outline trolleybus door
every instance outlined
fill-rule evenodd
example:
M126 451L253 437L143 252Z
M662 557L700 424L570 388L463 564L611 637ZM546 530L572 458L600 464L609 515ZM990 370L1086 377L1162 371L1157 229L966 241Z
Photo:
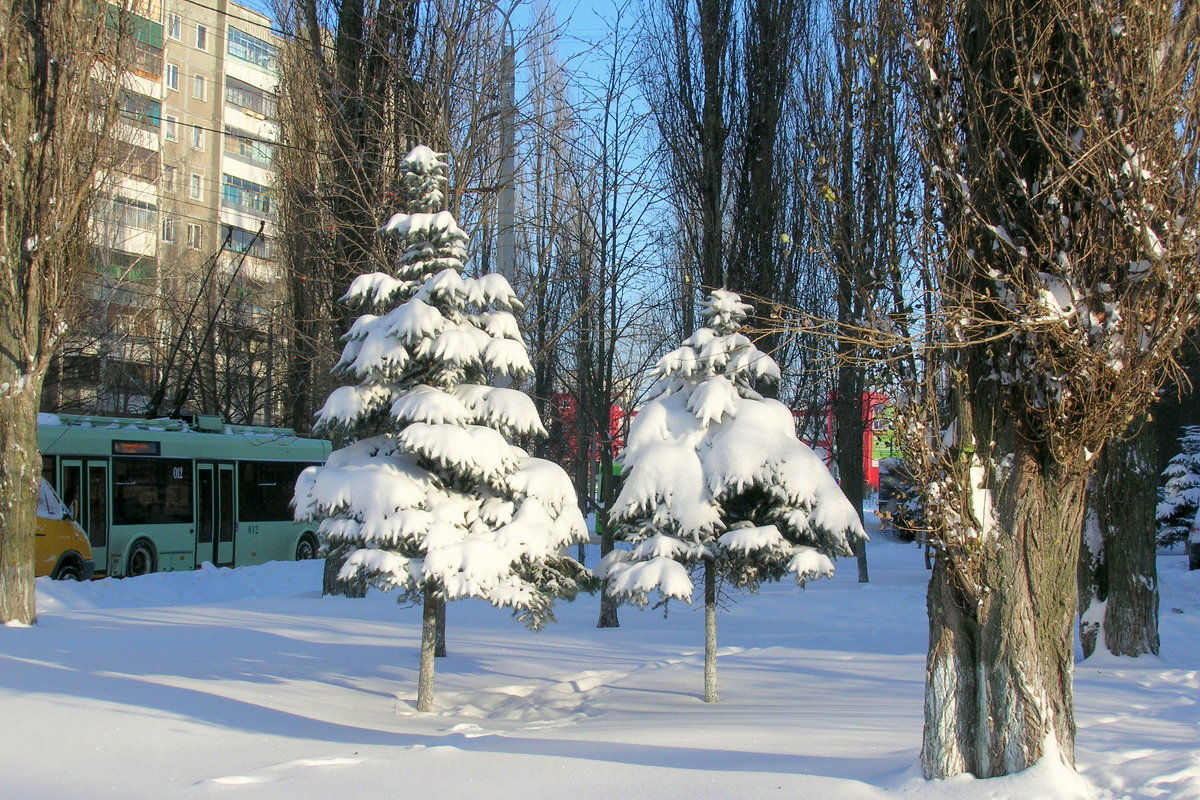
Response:
M77 522L87 533L93 552L97 573L107 573L107 552L109 521L108 492L108 460L62 458L61 463L61 497L72 512Z
M197 510L197 537L196 562L210 561L216 566L232 566L234 562L236 522L234 468L232 464L219 464L208 462L198 462L196 466L198 499Z

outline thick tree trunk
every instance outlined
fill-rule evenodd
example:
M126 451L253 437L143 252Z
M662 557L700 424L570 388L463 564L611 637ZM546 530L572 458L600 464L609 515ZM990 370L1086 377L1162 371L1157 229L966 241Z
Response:
M34 577L34 534L40 465L36 421L37 397L31 377L10 375L11 365L4 365L4 378L0 383L0 623L34 624L36 620Z
M435 656L437 632L437 608L443 601L436 597L432 588L427 586L423 601L422 633L418 680L417 712L430 712L433 707L433 695L435 668Z
M1075 728L1072 703L1073 627L1076 598L1075 570L1086 483L1083 473L1039 462L1027 442L1010 454L992 452L992 464L1004 464L1006 473L987 481L992 493L978 498L995 503L994 528L953 559L941 553L935 563L927 600L930 625L922 764L926 778L942 778L965 772L981 777L999 776L1029 768L1056 746L1059 758L1069 765L1074 763Z
M1079 572L1080 590L1080 637L1085 659L1101 647L1114 655L1131 656L1159 653L1158 614L1158 589L1155 540L1156 470L1156 436L1149 419L1127 432L1135 438L1110 441L1100 457L1088 487L1088 511L1084 528Z
M705 632L704 697L704 701L710 703L717 702L717 619L716 564L707 560L704 565Z

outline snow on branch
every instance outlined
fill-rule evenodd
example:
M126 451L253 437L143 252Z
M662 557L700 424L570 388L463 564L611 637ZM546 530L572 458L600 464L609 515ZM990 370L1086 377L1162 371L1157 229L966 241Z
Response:
M856 511L841 492L822 461L797 438L791 413L780 402L763 398L754 387L759 380L778 377L778 367L739 330L750 309L735 293L715 292L704 305L703 316L711 327L702 327L659 362L657 394L639 410L629 433L624 466L625 481L611 512L617 535L632 549L615 551L604 558L599 573L608 578L608 594L642 604L653 591L665 599L690 599L691 587L686 566L709 560L738 585L752 586L790 574L800 582L833 574L830 556L850 555L852 542L866 536Z
M343 301L368 311L350 326L336 372L358 383L333 390L318 416L317 426L351 442L332 453L324 466L305 470L296 484L296 518L320 520L320 533L331 548L348 554L340 576L361 578L382 589L400 590L402 599L481 597L537 628L549 619L554 597L572 596L588 571L562 553L588 536L569 477L557 464L529 457L510 437L546 435L532 400L521 391L491 385L497 377L527 375L533 370L513 312L522 308L507 280L498 275L463 278L468 239L450 213L442 209L446 172L443 156L425 148L415 148L402 163L409 212L393 215L378 233L400 252L393 274L376 273L355 278Z

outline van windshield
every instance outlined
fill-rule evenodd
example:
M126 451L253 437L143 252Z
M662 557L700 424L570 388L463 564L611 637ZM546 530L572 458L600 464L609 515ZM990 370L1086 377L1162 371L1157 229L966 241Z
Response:
M66 516L66 508L44 477L41 481L38 499L37 516L49 519L60 520Z

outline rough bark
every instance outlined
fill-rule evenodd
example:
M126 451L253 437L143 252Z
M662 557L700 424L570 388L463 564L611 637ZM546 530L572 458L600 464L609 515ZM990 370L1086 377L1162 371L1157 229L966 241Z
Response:
M63 337L79 315L80 287L93 264L89 252L95 241L88 230L92 211L118 158L116 147L121 82L112 78L123 74L131 19L114 6L107 18L93 4L72 0L51 3L22 0L8 4L0 18L0 228L0 623L32 624L36 619L33 576L34 527L40 466L36 421L43 381Z
M34 581L34 535L37 491L40 474L40 456L36 448L37 436L36 417L37 399L26 382L23 390L0 392L0 520L4 520L0 527L0 623L34 624L36 620ZM19 386L11 372L12 364L5 358L0 364L0 385Z
M1080 639L1085 659L1101 647L1114 655L1135 656L1159 653L1158 612L1159 605L1155 539L1156 469L1156 437L1153 424L1148 420L1127 432L1132 438L1111 441L1099 459L1088 487L1088 510L1084 527L1080 563Z
M1006 775L1036 764L1052 741L1066 763L1073 764L1075 728L1072 710L1073 622L1076 596L1074 576L1086 481L1083 473L1041 462L1026 442L1006 452L992 452L990 461L996 465L1011 455L1013 467L1008 474L989 481L996 506L997 529L984 536L979 559L936 559L928 593L930 647L927 662L926 721L921 759L926 776L945 776L967 772L979 777ZM975 567L973 575L956 568L964 564Z
M442 601L437 598L431 587L427 587L423 595L422 635L418 679L417 712L430 712L433 708L433 698L436 642L438 629L437 610Z
M1071 0L972 0L962 3L916 1L914 5L918 135L929 188L939 197L926 260L937 275L939 316L926 317L942 343L926 375L945 381L957 395L944 418L934 392L911 392L930 411L909 431L937 552L929 599L930 635L923 768L930 779L967 772L986 777L1017 772L1045 757L1074 764L1074 734L1071 677L1079 547L1089 463L1149 405L1176 367L1175 353L1196 322L1196 242L1192 235L1200 210L1193 183L1200 157L1192 132L1200 115L1200 97L1193 76L1200 9L1188 4L1097 4ZM1127 165L1153 162L1154 171ZM1062 301L1046 302L1061 287Z

